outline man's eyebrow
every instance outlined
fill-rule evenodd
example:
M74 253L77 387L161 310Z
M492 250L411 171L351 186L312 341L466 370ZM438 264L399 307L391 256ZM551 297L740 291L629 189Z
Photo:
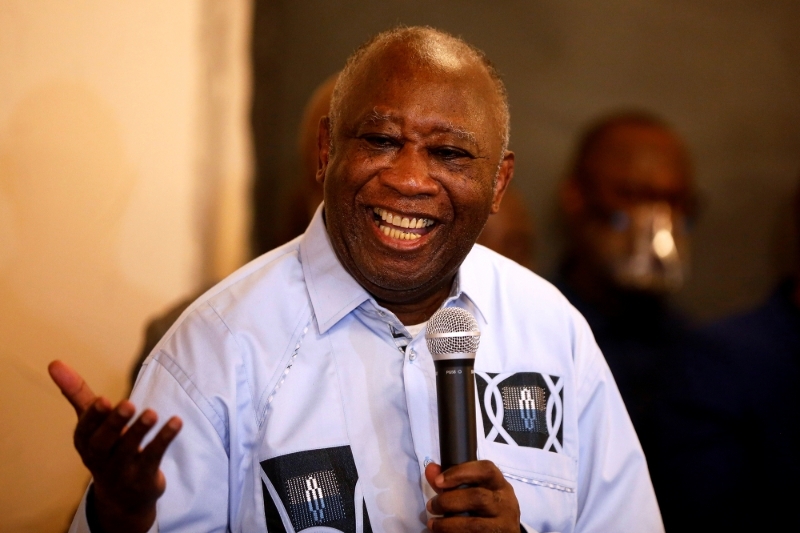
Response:
M462 139L466 139L474 144L478 144L476 135L472 132L456 126L449 122L446 126L441 126L433 129L436 131L447 133L451 133Z
M373 109L367 116L365 120L367 122L379 122L390 121L394 118L391 114L385 113L380 113L377 108L373 108Z
M455 126L452 122L447 122L446 124L440 125L433 128L433 131L439 133L448 133L453 134L462 139L465 139L477 145L477 136L472 132L460 127ZM374 108L366 117L364 122L378 123L379 122L394 122L396 117L389 113L382 113L377 110L377 108Z

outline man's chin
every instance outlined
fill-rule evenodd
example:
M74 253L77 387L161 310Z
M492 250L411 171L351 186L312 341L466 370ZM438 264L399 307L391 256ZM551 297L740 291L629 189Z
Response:
M421 290L424 290L425 286L430 284L432 280L409 275L404 275L395 271L393 272L388 270L371 273L368 278L373 288L378 291L396 293L399 295L405 293L415 293Z
M381 300L399 304L410 303L422 300L441 289L442 285L447 284L448 276L436 275L422 275L418 272L405 272L386 268L379 271L366 273L365 277L368 284L362 283L368 291Z

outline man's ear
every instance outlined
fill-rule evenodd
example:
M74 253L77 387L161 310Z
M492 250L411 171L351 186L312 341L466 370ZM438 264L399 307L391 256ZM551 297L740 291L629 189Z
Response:
M583 190L575 176L570 175L559 185L559 200L560 206L564 214L570 219L574 218L582 214L586 206L586 201Z
M504 156L502 161L494 184L493 197L491 209L491 214L495 214L499 211L502 199L509 184L513 178L514 173L515 155L512 151L507 151Z
M330 120L328 116L323 116L320 120L318 128L317 140L318 154L318 164L316 176L316 181L323 185L330 155L330 141L331 137L330 124Z

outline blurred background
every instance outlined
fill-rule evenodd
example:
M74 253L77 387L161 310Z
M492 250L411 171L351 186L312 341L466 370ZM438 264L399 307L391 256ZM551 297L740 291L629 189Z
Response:
M60 357L76 367L98 391L115 399L125 393L128 370L141 345L144 322L181 298L226 275L249 258L281 243L286 201L301 175L297 133L305 105L315 88L341 67L346 56L370 35L396 24L428 24L461 36L486 51L506 79L512 112L511 148L517 153L516 185L537 226L536 272L552 274L565 242L555 193L570 161L578 135L596 116L624 107L643 108L666 118L686 141L693 158L703 208L693 230L692 276L676 298L678 305L701 322L756 305L791 267L790 205L800 166L800 4L794 0L747 1L741 0L581 1L463 0L371 2L364 0L114 0L0 0L0 417L0 531L62 532L88 480L70 441L74 415L45 374L48 361Z

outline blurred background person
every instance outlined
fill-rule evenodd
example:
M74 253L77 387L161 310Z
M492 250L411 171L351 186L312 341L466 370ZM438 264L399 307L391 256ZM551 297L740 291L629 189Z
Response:
M669 452L669 462L665 470L671 490L661 506L671 525L692 531L731 530L800 531L800 518L794 508L798 492L796 483L800 475L800 339L800 189L799 185L794 198L794 231L797 251L795 273L781 281L767 300L757 308L713 323L704 330L709 348L692 354L674 384L681 402L671 404L663 433Z
M476 243L485 246L513 260L531 270L535 270L535 261L536 239L534 222L526 207L524 199L518 189L512 185L507 189L499 212L490 216Z
M323 187L316 180L318 161L317 135L320 118L327 115L332 95L339 73L337 72L329 77L315 89L304 109L298 132L297 145L299 157L299 177L291 187L287 200L282 207L283 215L280 219L284 221L280 227L276 229L277 242L283 244L303 233L323 199Z
M298 149L300 168L297 182L291 191L284 208L283 225L276 229L276 235L280 235L281 243L287 242L303 233L317 208L322 201L322 187L315 180L318 159L317 134L320 119L327 115L333 90L338 76L338 72L328 78L314 90L304 111L298 133ZM204 292L210 288L212 284L204 286L202 290L179 302L163 313L150 320L145 329L143 344L135 363L131 368L130 383L132 388L142 363L155 346L188 306Z
M578 144L574 160L560 191L560 201L568 231L567 249L554 283L588 321L616 381L649 462L657 496L659 491L655 408L665 389L667 370L691 341L692 335L686 319L669 304L668 296L681 288L688 272L688 224L694 213L695 197L692 167L684 143L661 118L642 112L632 111L617 113L603 118L587 129Z

